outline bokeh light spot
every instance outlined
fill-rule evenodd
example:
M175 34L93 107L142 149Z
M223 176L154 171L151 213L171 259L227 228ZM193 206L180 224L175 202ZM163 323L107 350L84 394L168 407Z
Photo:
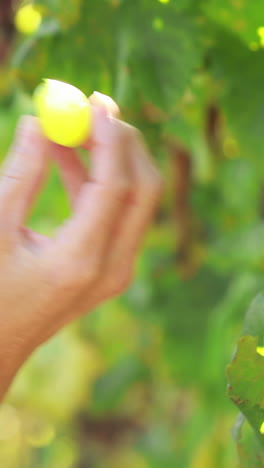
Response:
M263 434L264 434L264 422L263 422L260 427L260 433Z
M164 27L164 20L163 22L162 18L156 17L153 21L152 25L154 30L161 31Z
M256 352L257 350L257 353L264 357L264 347L257 347Z
M16 13L15 18L15 25L18 31L22 33L23 34L30 35L36 32L40 25L42 20L42 17L39 11L30 3L20 7Z
M257 31L258 36L262 39L264 39L264 27L262 26L258 28Z
M54 426L48 421L43 418L39 415L27 415L24 421L24 427L23 427L25 439L30 446L37 447L44 447L51 444L54 439L56 434Z
M20 429L20 421L17 410L11 406L7 404L5 404L1 406L0 411L0 439L1 441L6 440L8 440L14 437Z

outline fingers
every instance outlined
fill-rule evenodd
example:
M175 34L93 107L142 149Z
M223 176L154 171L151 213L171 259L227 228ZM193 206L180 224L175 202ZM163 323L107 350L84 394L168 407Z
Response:
M110 239L112 231L119 217L126 199L131 187L131 181L129 176L128 163L124 149L126 146L124 139L126 136L117 124L115 119L111 118L103 107L94 108L93 148L91 152L91 166L88 182L83 183L76 205L76 209L72 218L58 234L61 241L71 246L74 252L78 252L83 256L89 252L91 255L102 256Z
M86 169L80 160L77 153L74 149L65 147L51 143L50 144L50 150L52 157L58 164L62 181L66 189L69 196L71 202L73 206L75 206L82 186L88 179L88 174Z
M63 267L58 268L59 273L58 280L65 290L83 290L84 302L88 299L87 306L92 303L98 303L107 298L120 293L126 288L131 280L131 275L136 254L145 232L153 216L162 193L162 180L138 131L121 121L112 117L104 106L94 106L93 132L92 137L91 166L88 180L84 181L85 177L82 171L71 161L77 156L70 153L71 162L70 167L75 167L76 178L74 183L68 181L68 187L80 184L80 188L76 199L74 215L59 232L55 240L55 247L60 245L60 256L58 260Z
M24 226L20 226L20 233L25 245L31 250L35 250L34 251L42 249L42 248L47 246L51 243L51 239L47 236L34 231Z
M62 181L69 195L71 202L74 207L79 194L82 184L87 181L88 177L87 171L78 156L78 153L73 149L50 143L51 155L57 163L59 167ZM110 97L97 92L95 92L90 96L89 100L91 104L93 114L96 113L96 107L104 108L109 115L117 117L120 113L118 105ZM93 134L83 146L86 149L91 150L97 143Z
M37 121L34 117L26 116L19 121L16 133L15 140L1 169L0 178L0 219L4 219L8 227L10 224L18 226L23 220L29 208L33 198L40 186L46 172L48 158L47 153L46 139L43 137L38 125Z
M116 235L112 236L112 240L105 263L104 270L104 275L97 284L93 291L86 295L86 303L88 308L91 301L96 304L107 298L120 294L125 291L132 281L135 259L147 228L149 226L161 197L163 186L161 175L153 163L148 151L138 131L120 122L128 135L129 156L131 164L131 172L133 176L133 190L130 191L130 201L125 207L116 227Z
M129 152L131 164L131 169L133 176L133 188L134 188L129 207L124 214L118 228L118 235L117 244L113 251L113 255L117 258L131 258L132 255L135 254L143 238L145 232L154 214L160 200L163 189L163 184L161 176L153 161L145 144L139 132L132 127L122 124L127 127Z
M133 179L133 194L130 190L130 203L127 207L118 226L118 249L117 256L136 251L141 241L145 231L154 213L160 198L163 186L161 177L153 162L148 150L139 132L134 128L119 120L113 119L123 135L123 140L125 140L124 149L128 150L124 158L127 164L127 169L130 174L130 179ZM111 117L117 117L120 112L116 103L109 97L96 92L90 98L91 104L104 106Z
M86 310L90 309L104 300L121 293L125 291L132 281L134 261L140 244L152 218L162 193L162 178L153 163L139 133L134 129L121 122L116 122L126 141L125 147L130 149L128 154L122 154L130 161L131 167L132 185L129 190L129 199L123 204L121 212L115 223L114 228L110 232L107 251L103 257L103 268L99 269L99 275L95 267L88 276L89 280L82 282L83 292L80 298L81 306L69 309L67 319L70 320ZM96 253L96 248L90 251L90 255L84 256L84 262L86 262L88 273L90 269L91 254Z
M95 91L89 98L90 103L92 107L92 112L95 108L99 107L104 108L109 117L119 117L120 113L120 110L118 106L114 100L110 97L101 93ZM93 139L93 135L90 135L89 137L83 146L83 148L84 148L90 151L93 146L94 142Z

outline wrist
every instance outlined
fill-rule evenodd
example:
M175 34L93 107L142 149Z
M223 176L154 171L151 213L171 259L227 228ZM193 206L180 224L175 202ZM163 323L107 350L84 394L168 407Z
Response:
M32 345L26 338L26 334L20 333L16 330L12 333L2 329L0 331L0 402L5 395L15 376L26 360L34 349Z

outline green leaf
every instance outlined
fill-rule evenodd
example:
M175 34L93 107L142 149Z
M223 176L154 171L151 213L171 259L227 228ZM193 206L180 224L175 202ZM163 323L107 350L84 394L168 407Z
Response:
M264 49L253 52L239 39L233 34L223 29L219 28L214 24L210 32L211 38L214 44L210 50L208 58L211 72L219 87L217 99L220 103L226 117L227 123L234 133L243 149L243 153L249 156L257 164L259 168L263 169L263 164L264 146L263 137L264 108L263 67Z
M242 38L245 42L249 43L253 41L258 41L259 38L256 30L264 24L264 2L241 0L211 0L206 2L204 10L208 16L219 24L223 26Z
M261 450L259 446L259 443L252 429L247 420L241 418L239 423L240 427L238 437L239 437L236 442L237 444L237 449L239 460L239 468L263 468L263 456L260 454Z
M60 9L60 1L48 3L47 7L61 23L61 32L56 21L54 29L48 29L41 34L18 49L14 62L18 70L18 75L28 87L32 88L45 76L70 82L79 87L85 92L90 93L95 89L105 93L115 94L121 104L128 105L133 108L140 102L150 102L163 110L175 108L178 100L183 94L191 79L192 72L202 64L201 32L195 18L189 15L180 13L172 6L167 6L158 2L153 6L152 2L135 3L125 2L115 9L110 2L89 5L83 4L81 17L69 27L64 27L68 20L61 17L67 9ZM74 5L73 1L68 0L69 4ZM74 11L73 16L80 14ZM79 2L75 7L77 12Z
M260 430L264 420L264 357L257 352L257 347L263 343L264 329L264 293L259 293L250 306L246 314L243 333L245 335L239 340L236 352L231 363L227 368L228 386L228 393L229 397L238 407L241 411L233 428L232 434L237 444L238 453L240 460L240 468L260 468L264 466L264 436ZM247 427L249 422L251 428Z
M54 16L59 19L64 27L68 27L72 25L77 23L80 19L81 15L81 8L83 0L36 0L35 4L38 9L42 12L44 16L49 17Z
M243 334L246 335L259 336L259 344L263 346L264 328L264 293L259 293L253 301L248 310L245 317Z
M256 350L258 343L258 338L249 335L240 338L235 355L231 363L227 368L228 386L228 393L229 397L239 408L241 412L245 415L252 427L260 444L261 449L260 454L264 463L264 436L260 432L260 428L264 420L264 357L260 356Z
M145 376L147 371L144 365L137 357L130 355L126 356L119 362L112 367L101 377L96 382L93 390L93 410L97 412L102 412L111 410L117 406L124 396L126 392L132 385Z
M128 63L129 68L135 82L135 86L137 93L143 97L145 101L149 101L161 109L168 110L176 109L177 102L184 92L190 82L193 71L201 65L202 58L202 53L199 27L193 18L189 16L179 15L170 16L164 14L161 18L164 25L163 29L157 31L153 26L155 19L154 15L151 16L147 15L137 19L133 27L132 33L134 41Z

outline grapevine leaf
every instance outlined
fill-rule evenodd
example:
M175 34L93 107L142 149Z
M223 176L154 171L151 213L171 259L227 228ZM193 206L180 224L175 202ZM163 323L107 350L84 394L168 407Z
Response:
M246 335L258 336L260 340L261 340L259 344L262 344L262 338L264 335L264 293L259 293L253 301L248 310L245 317L243 334Z
M264 420L264 360L263 356L259 355L256 350L258 343L258 338L248 335L240 338L235 355L231 363L227 368L228 386L228 393L229 397L239 408L241 412L245 415L252 427L260 444L261 450L261 454L264 462L264 436L260 432L260 428Z
M52 2L47 4L61 25L61 31L54 29L54 35L38 37L18 54L19 58L16 62L18 69L18 75L31 90L41 79L43 75L70 82L79 87L85 92L89 93L96 89L107 94L126 96L125 106L128 100L130 107L141 101L151 103L164 110L174 109L189 83L193 71L200 66L202 60L201 35L199 26L193 17L179 12L175 8L157 2L155 7L149 2L137 3L125 2L118 8L114 8L110 2L90 5L83 4L81 19L65 28L67 21L61 17L63 10L58 8L60 14L56 14L56 8L51 8ZM96 20L100 16L100 25ZM48 53L52 49L53 54Z
M255 1L233 0L211 0L206 2L204 10L208 16L219 24L230 30L241 38L247 43L257 42L259 39L257 32L259 27L263 26L264 8L264 3Z
M257 163L259 168L263 169L263 160L264 146L263 141L264 99L263 76L263 67L264 49L252 52L243 42L234 35L213 25L214 33L212 31L214 44L209 54L210 70L221 91L218 94L218 98L224 111L228 124L239 141L244 153L250 156Z
M37 0L35 3L37 8L41 11L44 16L51 17L55 17L60 20L64 27L68 27L73 25L77 23L80 19L81 13L82 0Z

